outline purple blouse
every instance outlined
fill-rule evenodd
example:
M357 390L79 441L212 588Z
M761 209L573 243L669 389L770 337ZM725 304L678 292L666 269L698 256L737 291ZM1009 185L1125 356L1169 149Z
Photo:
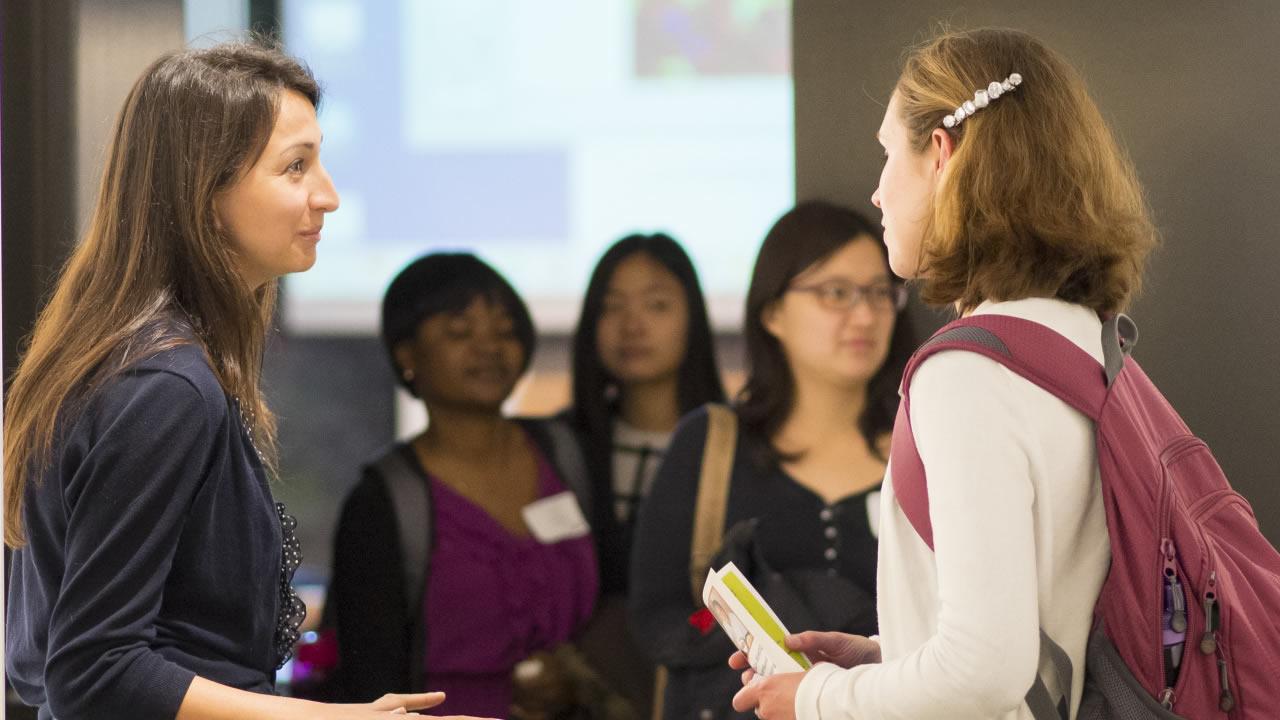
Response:
M447 700L431 712L507 718L511 701L511 676L514 665L536 651L547 650L569 640L592 614L598 588L597 564L592 538L587 536L546 545L531 537L514 536L481 508L432 475L430 479L434 512L434 534L429 575L426 585L426 687L447 693ZM555 471L535 446L540 498L566 491Z

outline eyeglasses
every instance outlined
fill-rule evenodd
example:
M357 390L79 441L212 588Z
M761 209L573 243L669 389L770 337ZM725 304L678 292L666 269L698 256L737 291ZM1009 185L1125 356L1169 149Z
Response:
M864 300L872 310L878 312L898 312L904 309L908 301L909 291L904 285L889 283L879 283L871 285L860 285L838 281L829 281L817 285L787 288L789 291L812 293L824 309L835 311L848 311Z

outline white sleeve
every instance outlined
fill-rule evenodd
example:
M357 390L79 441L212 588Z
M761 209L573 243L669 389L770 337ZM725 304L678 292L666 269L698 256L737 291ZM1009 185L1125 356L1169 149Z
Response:
M986 357L966 352L939 353L920 367L912 382L910 416L917 447L926 471L940 604L935 635L909 655L892 661L845 671L822 665L803 681L795 703L799 718L829 720L993 718L1018 709L1034 679L1039 659L1038 593L1032 487L1027 448L1035 440L1017 400L1026 382Z

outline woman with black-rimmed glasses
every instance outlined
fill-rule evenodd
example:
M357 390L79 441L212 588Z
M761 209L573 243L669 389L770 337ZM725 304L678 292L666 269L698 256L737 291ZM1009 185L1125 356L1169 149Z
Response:
M737 424L724 526L728 531L720 554L711 564L751 559L753 579L789 627L843 627L861 634L875 634L876 527L878 489L884 474L901 370L914 345L910 326L901 312L907 302L907 289L892 275L877 227L859 213L827 202L805 202L783 215L767 235L757 259L746 304L745 329L749 378L733 409ZM705 408L681 420L638 522L631 566L631 615L637 637L656 661L672 669L662 704L665 718L736 718L729 704L740 684L738 674L723 664L730 639L702 619L690 589L691 536L709 423ZM794 602L770 596L774 590L789 593Z

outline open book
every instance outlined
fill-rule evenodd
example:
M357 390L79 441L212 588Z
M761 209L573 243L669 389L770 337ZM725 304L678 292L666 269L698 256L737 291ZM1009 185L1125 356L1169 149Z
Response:
M749 663L758 675L767 676L779 673L800 672L810 668L811 664L803 654L785 649L784 641L787 631L779 619L743 574L730 562L717 571L709 572L702 594L703 602L732 641L747 657Z

